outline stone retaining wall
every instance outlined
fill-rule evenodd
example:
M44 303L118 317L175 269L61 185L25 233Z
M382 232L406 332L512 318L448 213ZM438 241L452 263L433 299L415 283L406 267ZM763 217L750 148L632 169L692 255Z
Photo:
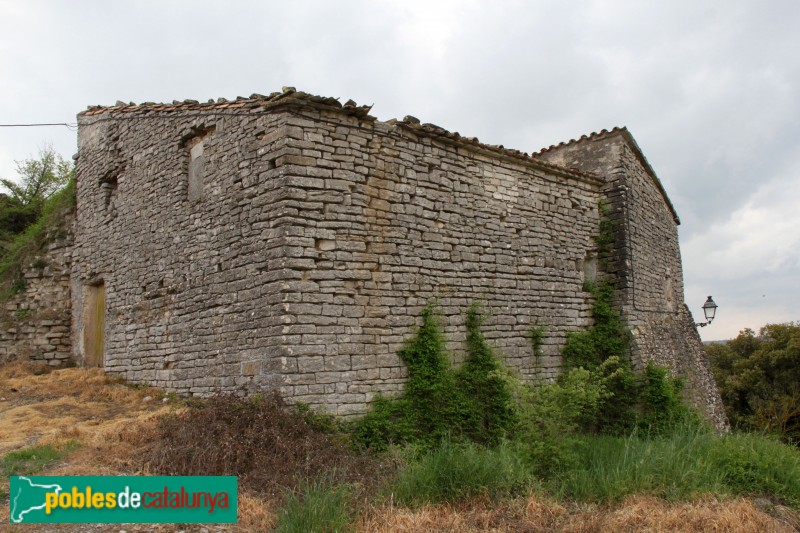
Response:
M69 214L64 222L65 233L52 240L42 252L27 260L21 276L25 285L4 303L0 312L0 363L18 360L25 360L47 364L56 367L73 364L71 340L71 306L70 291L72 228L73 215Z

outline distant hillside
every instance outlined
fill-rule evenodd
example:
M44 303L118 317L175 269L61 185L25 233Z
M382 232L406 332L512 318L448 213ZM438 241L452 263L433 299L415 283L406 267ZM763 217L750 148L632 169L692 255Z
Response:
M703 341L704 346L721 344L722 345L728 344L731 341L728 339L724 340L717 340Z

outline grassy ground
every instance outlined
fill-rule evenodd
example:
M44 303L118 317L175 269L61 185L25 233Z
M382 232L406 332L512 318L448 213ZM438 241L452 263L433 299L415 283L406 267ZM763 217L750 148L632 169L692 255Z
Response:
M265 483L264 471L252 471L240 495L238 525L214 527L214 531L267 531L280 524L284 531L308 530L309 524L299 518L322 516L341 527L332 530L379 531L582 531L798 531L800 527L794 511L764 497L713 497L700 491L689 494L651 494L643 480L660 476L657 458L669 452L658 448L673 446L688 459L681 465L661 466L686 470L687 481L699 470L691 464L690 448L704 446L701 441L644 444L607 442L584 457L581 467L574 470L575 478L564 478L558 487L545 487L523 476L507 481L520 472L519 457L511 447L485 461L478 449L468 450L465 455L455 449L439 451L429 468L412 469L383 491L365 490L361 478L344 475L328 481L305 481L277 496L274 491L259 490ZM180 402L168 400L156 389L129 387L95 370L67 369L52 372L42 367L15 364L0 368L0 507L6 517L8 476L19 473L59 475L130 475L151 473L142 458L143 451L168 444L156 429L167 414L175 423L184 408ZM131 525L94 527L63 525L58 531L172 531L174 526ZM317 443L303 455L308 458L321 445L332 458L338 443L321 440L309 434L304 441ZM428 486L443 493L431 499L457 502L432 504L419 497ZM780 464L785 458L775 457L774 490L781 489ZM633 480L615 477L617 472L638 471L642 474ZM598 490L598 479L607 480L604 494L585 494L580 491ZM625 461L648 463L649 469L625 469ZM453 472L466 478L448 478L450 465L469 466ZM35 527L5 526L12 531L40 531ZM737 466L746 478L749 466L746 461ZM346 468L350 463L336 459L335 468ZM182 531L203 531L202 526L189 526ZM631 486L651 495L631 494ZM744 441L742 448L763 445ZM759 454L774 454L774 450L762 449ZM719 457L736 458L736 454L726 453ZM748 482L722 479L720 483ZM168 457L163 450L154 457Z

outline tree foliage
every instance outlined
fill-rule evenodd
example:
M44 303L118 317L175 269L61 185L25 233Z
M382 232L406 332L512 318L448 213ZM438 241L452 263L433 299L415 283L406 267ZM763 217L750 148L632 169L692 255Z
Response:
M752 329L745 329L734 339L728 343L711 345L706 348L721 395L730 421L738 428L773 433L794 444L800 443L800 323L768 324L760 330L758 337Z
M74 173L73 165L58 154L49 145L40 150L38 157L16 162L19 180L0 179L0 182L10 194L10 199L19 206L39 206L68 183Z
M18 180L0 179L0 185L5 189L5 193L0 192L0 252L5 255L15 238L24 233L42 218L48 201L59 191L66 187L74 175L73 165L54 152L51 147L44 147L37 157L17 162Z

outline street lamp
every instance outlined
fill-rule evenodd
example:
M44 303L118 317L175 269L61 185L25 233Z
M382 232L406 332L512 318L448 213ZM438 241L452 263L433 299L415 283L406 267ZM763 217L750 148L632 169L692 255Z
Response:
M718 307L716 303L713 300L709 295L706 301L702 307L706 320L706 322L696 323L696 326L700 327L704 327L708 325L712 322L715 317L716 310Z

